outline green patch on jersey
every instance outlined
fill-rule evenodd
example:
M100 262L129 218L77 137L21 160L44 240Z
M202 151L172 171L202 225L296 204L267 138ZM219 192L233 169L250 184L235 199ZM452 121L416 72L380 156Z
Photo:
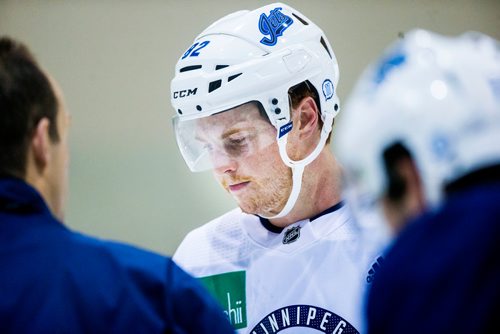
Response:
M247 326L246 303L246 271L237 271L235 272L231 272L209 276L199 278L203 284L212 294L220 304L228 317L232 325L237 329L245 328Z

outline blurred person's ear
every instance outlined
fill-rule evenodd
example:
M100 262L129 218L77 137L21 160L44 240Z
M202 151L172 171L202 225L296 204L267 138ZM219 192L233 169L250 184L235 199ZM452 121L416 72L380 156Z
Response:
M388 179L388 190L383 200L384 212L391 227L396 234L406 225L409 220L417 216L423 212L425 208L425 199L421 179L414 161L411 157L403 156L392 162L392 164L387 171Z
M29 151L32 155L34 165L39 173L43 173L43 171L46 167L49 162L50 158L50 150L51 140L49 135L49 131L50 121L46 118L42 118L37 124L34 130L31 140L30 144Z

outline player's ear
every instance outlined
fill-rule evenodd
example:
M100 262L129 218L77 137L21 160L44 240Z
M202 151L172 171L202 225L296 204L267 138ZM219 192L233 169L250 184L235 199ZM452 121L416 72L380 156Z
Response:
M296 115L296 119L297 125L293 125L299 129L299 140L305 140L309 138L313 135L317 133L319 128L318 126L319 118L319 114L317 106L313 98L308 96L308 97L303 98L295 110Z
M318 124L319 120L318 111L315 101L312 97L305 97L300 102L292 111L293 128L288 137L287 144L287 150L289 157L293 160L300 160L309 155L316 146L320 136L319 126Z
M49 131L50 121L46 118L42 118L37 124L33 132L30 144L29 150L32 155L35 166L38 170L43 170L49 162L50 156L50 145L51 143L49 135Z

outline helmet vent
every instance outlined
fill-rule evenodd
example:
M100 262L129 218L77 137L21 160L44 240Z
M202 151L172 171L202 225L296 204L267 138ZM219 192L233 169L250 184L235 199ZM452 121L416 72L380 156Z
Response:
M294 13L291 14L298 19L301 23L305 25L309 25L309 23L302 18L300 17Z
M225 68L230 66L228 65L216 65L215 70L219 70Z
M330 51L323 36L322 36L320 40L320 42L323 46L327 52L331 59L332 57Z
M195 70L202 68L202 65L194 65L190 66L184 67L180 69L180 72L185 72Z
M210 82L209 86L209 90L208 92L210 93L215 90L221 87L222 80L219 79L219 80L214 81Z
M239 74L232 75L228 77L228 82L232 81L233 80L243 74L241 73L237 73Z

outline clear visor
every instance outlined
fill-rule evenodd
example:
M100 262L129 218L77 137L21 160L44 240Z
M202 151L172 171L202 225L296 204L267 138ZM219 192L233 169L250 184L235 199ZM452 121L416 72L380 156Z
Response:
M173 123L179 149L191 171L196 172L219 168L223 167L237 159L243 159L260 153L276 141L277 130L269 121L261 105L257 102L250 102L243 105L205 117L188 120L178 116L174 117Z

